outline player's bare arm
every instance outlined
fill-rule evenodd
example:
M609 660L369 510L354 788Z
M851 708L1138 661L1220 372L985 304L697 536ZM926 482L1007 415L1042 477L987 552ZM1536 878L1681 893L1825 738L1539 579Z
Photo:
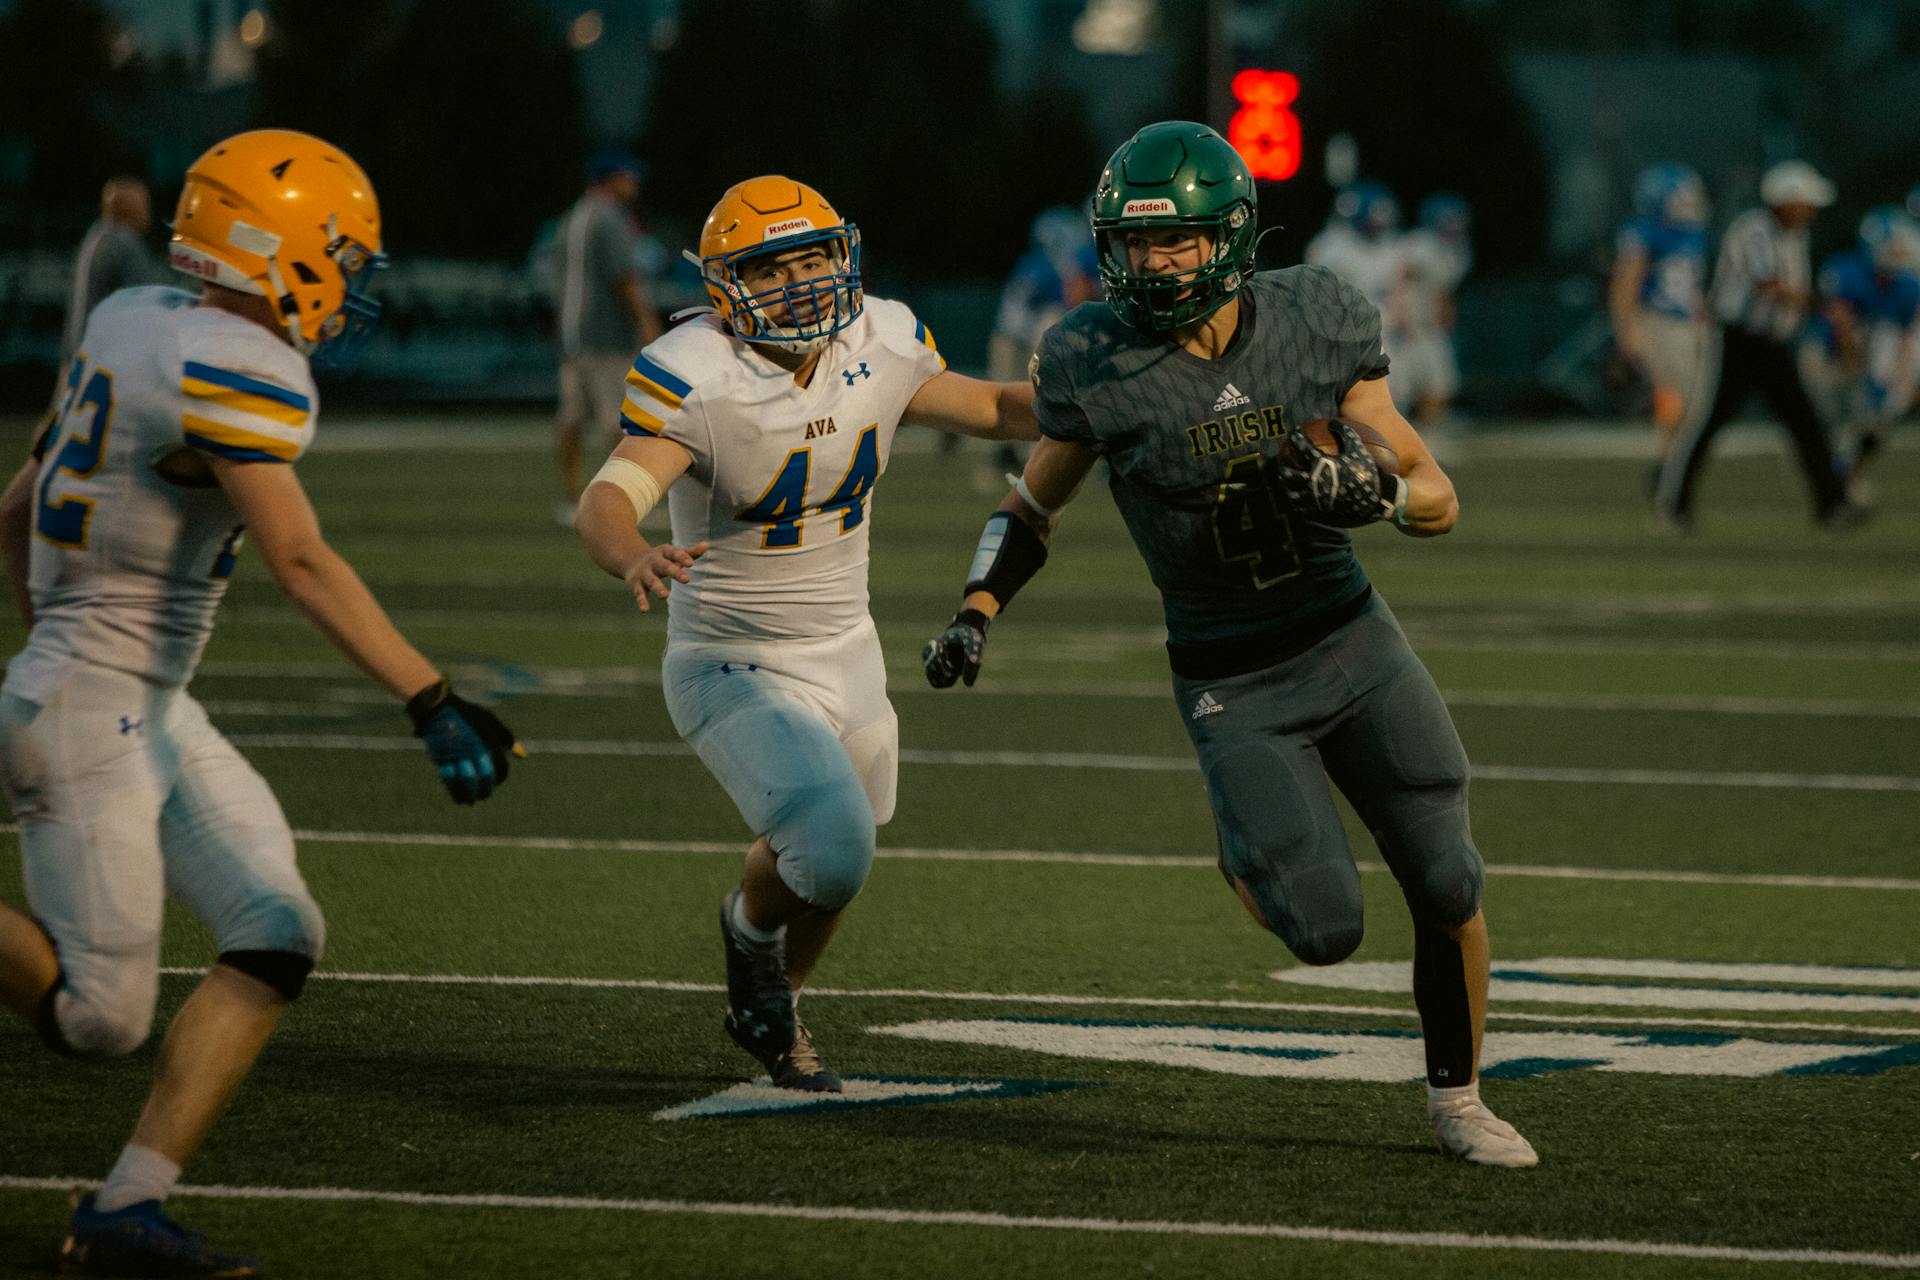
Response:
M1412 426L1395 408L1386 377L1358 381L1340 403L1341 417L1371 426L1385 438L1399 459L1407 490L1404 510L1394 523L1410 536L1429 537L1449 533L1458 519L1459 505L1453 485Z
M324 540L316 514L292 467L275 463L240 462L210 456L209 465L236 508L275 583L308 621L345 655L398 699L405 700L441 681L441 673L400 634L358 574Z
M1037 440L1040 432L1033 411L1034 387L1028 382L989 382L948 371L931 378L914 396L903 415L903 424L922 425L944 432L992 440Z
M0 553L18 612L26 626L31 630L34 615L29 584L29 565L33 490L40 468L39 459L30 457L22 464L0 497Z
M1619 256L1610 279L1608 303L1616 345L1624 357L1642 363L1645 357L1644 338L1639 316L1638 301L1648 268L1648 255L1643 252L1626 252Z
M674 582L688 583L692 564L709 549L705 540L687 549L669 543L651 544L639 531L637 523L693 461L687 450L672 441L649 437L628 437L613 450L606 465L584 491L574 522L590 559L605 572L626 582L642 612L650 611L652 598L667 600Z
M1019 484L996 509L996 514L1006 513L1026 524L1047 547L1060 512L1073 498L1098 459L1098 455L1080 444L1048 438L1041 440L1027 460ZM1004 601L984 588L967 592L961 608L977 610L990 620L1004 607Z
M616 291L622 307L627 313L640 337L640 344L644 347L659 337L663 329L646 284L637 273L630 273L617 282Z
M959 679L971 687L979 676L987 628L1020 588L1044 566L1055 518L1075 493L1099 456L1092 450L1074 443L1044 437L1031 455L1016 487L987 520L973 559L961 607L944 631L922 648L923 669L934 688L946 688Z

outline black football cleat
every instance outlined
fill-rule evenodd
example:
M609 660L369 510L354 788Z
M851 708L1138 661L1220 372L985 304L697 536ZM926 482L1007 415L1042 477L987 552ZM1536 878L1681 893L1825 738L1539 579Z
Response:
M724 901L720 920L725 950L728 1009L725 1018L725 1027L733 1041L771 1073L794 1051L798 1034L792 994L785 971L783 937L763 943L743 937L732 925L733 906L740 894L737 889Z

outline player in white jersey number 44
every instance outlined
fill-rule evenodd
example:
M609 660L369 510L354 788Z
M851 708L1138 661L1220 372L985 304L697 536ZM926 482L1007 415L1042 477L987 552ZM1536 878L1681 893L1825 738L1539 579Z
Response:
M264 129L227 138L189 168L172 234L172 265L203 282L200 296L160 286L120 290L94 309L49 432L0 498L0 546L30 636L0 685L0 777L19 827L30 917L0 904L0 1000L33 1023L52 1049L79 1057L129 1054L147 1040L157 999L164 897L175 896L212 930L219 957L167 1028L151 1092L129 1143L101 1189L76 1204L61 1267L135 1274L256 1275L256 1264L172 1223L161 1205L322 953L324 921L297 868L291 830L267 784L211 724L186 687L208 638L245 529L277 583L315 628L402 703L454 800L471 804L503 782L518 743L498 718L454 695L440 672L402 637L351 567L328 546L292 466L314 435L316 398L308 362L341 361L378 314L360 287L381 258L380 212L364 172L339 149L303 133Z
M594 564L628 584L641 610L671 598L662 685L672 721L734 801L754 836L739 889L722 906L730 1034L783 1088L840 1091L795 1012L795 998L871 868L877 828L893 814L898 737L876 633L867 610L868 540L873 492L902 422L993 440L1036 439L1029 384L983 382L948 371L931 335L904 305L862 294L859 232L811 188L786 177L760 176L730 188L706 219L697 259L716 310L686 322L647 347L633 365L622 415L624 438L586 492L575 521ZM673 541L651 546L635 526L664 493L668 495Z

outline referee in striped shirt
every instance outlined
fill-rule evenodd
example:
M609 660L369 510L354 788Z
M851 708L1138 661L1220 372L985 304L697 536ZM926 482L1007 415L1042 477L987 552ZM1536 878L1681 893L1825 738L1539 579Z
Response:
M1695 489L1713 439L1756 392L1775 419L1786 428L1812 493L1817 521L1832 528L1857 523L1864 510L1848 501L1837 474L1825 423L1801 384L1794 347L1815 298L1807 232L1818 211L1835 200L1834 185L1803 161L1792 160L1773 165L1761 179L1763 206L1736 217L1723 237L1708 302L1717 328L1674 448L1659 473L1654 504L1663 522L1680 532L1690 530Z

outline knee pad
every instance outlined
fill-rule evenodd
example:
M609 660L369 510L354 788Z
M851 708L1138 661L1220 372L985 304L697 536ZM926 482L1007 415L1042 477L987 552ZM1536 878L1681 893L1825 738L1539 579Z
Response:
M65 1056L88 1058L125 1056L139 1049L150 1035L157 992L157 974L147 981L108 991L76 993L62 981L46 993L35 1023L47 1045Z
M776 866L783 881L803 900L823 910L838 910L852 901L867 880L875 852L876 835L873 811L862 787L849 771L844 778L798 791L774 824L769 836L777 857Z
M308 971L324 952L325 921L317 902L300 886L295 892L287 889L269 889L216 925L216 934L223 962L228 954L284 954L304 958ZM279 983L263 976L262 980L279 989ZM244 972L252 973L242 965L235 965ZM298 982L291 996L298 995ZM281 971L276 961L274 971Z
M1280 938L1297 959L1308 965L1327 966L1344 960L1356 951L1364 935L1364 915L1356 876L1349 862L1345 867L1331 866L1311 867L1285 877L1267 873L1232 878L1237 891L1266 928Z
M230 950L221 952L217 958L218 962L270 986L290 1003L302 994L305 982L314 965L314 959L302 953L266 950Z
M1424 852L1413 877L1402 883L1403 894L1416 921L1449 932L1470 921L1480 908L1485 875L1483 859L1471 843L1462 843Z

